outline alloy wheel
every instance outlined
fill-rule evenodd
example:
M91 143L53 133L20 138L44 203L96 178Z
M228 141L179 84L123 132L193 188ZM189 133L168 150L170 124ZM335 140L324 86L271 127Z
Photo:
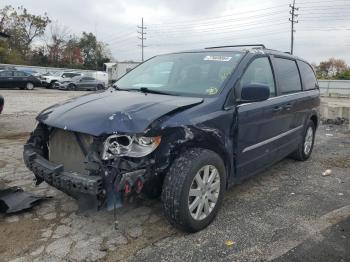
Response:
M198 220L202 220L208 217L213 210L218 200L219 195L220 191L220 176L218 171L216 167L211 165L206 165L199 170L196 174L191 184L188 200L188 207L191 215L193 219Z
M312 127L310 126L309 126L306 133L304 143L304 154L307 155L310 153L312 147L314 132Z
M34 88L34 87L33 83L30 83L30 82L26 84L26 89L29 90L35 89Z

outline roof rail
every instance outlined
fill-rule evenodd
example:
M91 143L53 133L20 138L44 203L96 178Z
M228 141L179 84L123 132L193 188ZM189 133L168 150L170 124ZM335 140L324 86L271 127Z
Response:
M246 45L233 45L221 46L207 47L204 49L217 49L221 48L234 47L260 47L264 49L266 49L265 45L261 44L248 44Z

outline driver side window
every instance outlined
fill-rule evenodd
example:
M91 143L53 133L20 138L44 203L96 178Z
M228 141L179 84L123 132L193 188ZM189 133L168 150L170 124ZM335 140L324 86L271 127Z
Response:
M268 58L266 57L262 57L255 59L248 67L240 81L240 87L244 89L244 86L255 84L268 86L270 90L270 97L275 96L276 94L274 80L272 71L270 63Z

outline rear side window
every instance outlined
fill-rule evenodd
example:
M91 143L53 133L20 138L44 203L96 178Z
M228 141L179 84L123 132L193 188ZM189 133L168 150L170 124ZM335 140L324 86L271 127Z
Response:
M14 71L13 74L15 77L23 77L28 75L24 72L18 71Z
M297 92L302 90L301 85L301 83L299 73L296 63L294 60L279 58L275 58L275 63L274 65L277 76L279 87L281 94L287 94Z
M12 72L10 71L0 71L0 77L9 77L13 76Z
M81 74L73 73L65 73L61 76L67 78L71 78L75 76L79 76Z
M270 96L275 96L275 87L273 75L269 60L267 57L263 57L255 59L251 64L250 64L242 77L240 85L241 89L248 85L255 84L268 86L270 90Z
M90 77L83 77L82 80L85 81L89 81L96 80L94 78Z
M317 81L314 72L311 67L311 66L304 62L300 61L298 61L299 71L300 69L300 74L302 79L303 87L304 90L309 90L317 88Z

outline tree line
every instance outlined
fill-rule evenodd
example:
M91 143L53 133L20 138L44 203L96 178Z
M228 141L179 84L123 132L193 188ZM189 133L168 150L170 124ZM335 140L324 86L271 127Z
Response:
M31 14L27 9L22 6L15 8L10 5L8 5L0 9L0 31L10 36L7 40L0 40L0 63L19 64L41 66L46 66L103 70L103 63L108 62L113 58L107 44L97 40L96 36L90 32L84 32L79 36L70 33L69 28L51 20L46 13L39 15Z
M326 61L322 61L317 65L313 64L316 74L318 79L324 79L343 80L350 80L350 68L346 63L344 60L340 59L331 58Z

